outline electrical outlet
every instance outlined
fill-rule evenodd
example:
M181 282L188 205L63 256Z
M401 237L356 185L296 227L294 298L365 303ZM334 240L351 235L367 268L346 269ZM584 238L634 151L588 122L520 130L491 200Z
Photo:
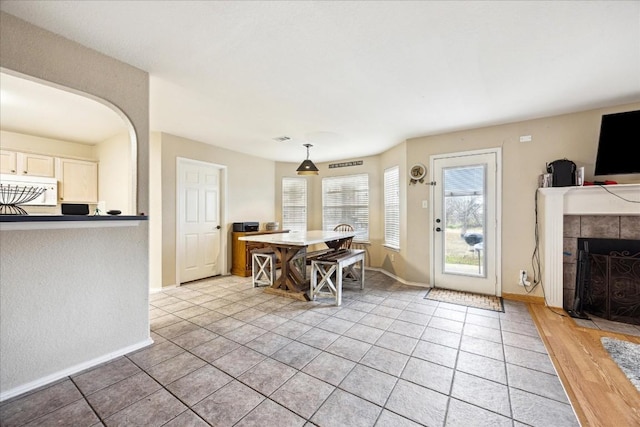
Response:
M528 276L526 270L520 270L519 273L519 283L517 283L521 286L529 286L530 284L531 283L527 280Z

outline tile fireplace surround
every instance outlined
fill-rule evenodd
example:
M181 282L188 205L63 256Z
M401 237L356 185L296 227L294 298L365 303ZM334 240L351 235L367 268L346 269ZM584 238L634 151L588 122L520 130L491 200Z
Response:
M640 184L621 184L617 185L574 187L538 188L538 209L540 232L540 251L542 263L541 270L547 306L562 308L565 292L573 294L568 290L564 290L565 281L575 280L575 255L578 242L572 243L578 237L640 239L640 203L633 203L622 199L640 202ZM574 273L564 271L564 263L571 264ZM570 256L563 255L564 251L571 252Z
M605 215L601 216L587 215L564 215L563 275L564 305L565 310L573 307L575 295L577 272L578 238L626 239L635 240L640 240L640 216L627 216Z

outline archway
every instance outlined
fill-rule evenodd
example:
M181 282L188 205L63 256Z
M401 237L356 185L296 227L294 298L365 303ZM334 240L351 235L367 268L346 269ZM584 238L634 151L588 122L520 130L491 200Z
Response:
M56 159L56 166L60 168L60 159L96 162L96 200L87 200L93 213L99 206L102 211L119 210L124 214L134 215L137 210L137 170L137 137L131 121L119 108L106 100L6 69L0 69L0 107L3 113L0 117L0 131L2 135L2 150L48 156ZM55 210L32 207L36 213L59 213L59 203ZM55 170L55 176L60 180L60 170Z

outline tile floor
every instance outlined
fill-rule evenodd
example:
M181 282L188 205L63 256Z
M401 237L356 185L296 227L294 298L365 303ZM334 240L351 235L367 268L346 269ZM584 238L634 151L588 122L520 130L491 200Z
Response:
M250 279L230 276L206 280L151 295L150 315L153 345L35 391L0 404L1 426L69 425L76 426L281 426L514 426L575 426L579 424L524 304L506 301L504 314L423 299L426 290L403 285L378 272L367 272L365 291L345 289L343 305L336 308L329 299L306 303L264 293L262 288L253 288Z

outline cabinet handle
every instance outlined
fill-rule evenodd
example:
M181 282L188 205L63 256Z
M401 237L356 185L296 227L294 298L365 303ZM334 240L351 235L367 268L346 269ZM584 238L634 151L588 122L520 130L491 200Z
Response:
M16 171L17 170L13 169L12 168L11 173L16 173Z
M27 171L23 171L23 174L27 174L29 172Z

